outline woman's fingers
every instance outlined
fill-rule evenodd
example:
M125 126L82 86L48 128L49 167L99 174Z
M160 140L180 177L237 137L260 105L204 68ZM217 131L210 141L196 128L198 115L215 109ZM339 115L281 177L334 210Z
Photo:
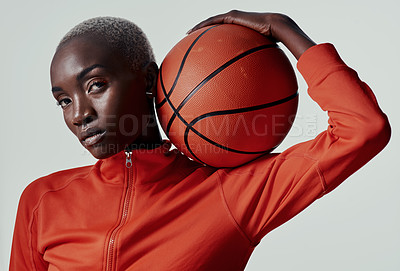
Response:
M213 16L201 22L196 25L186 33L189 34L197 30L206 26L217 24L226 23L225 21L224 23L224 19L226 15L226 12L225 14L221 14L219 15Z

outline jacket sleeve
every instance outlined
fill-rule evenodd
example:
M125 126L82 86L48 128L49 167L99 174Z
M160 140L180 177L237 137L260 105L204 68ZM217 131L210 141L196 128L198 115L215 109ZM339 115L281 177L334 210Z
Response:
M380 109L374 95L369 87L359 79L357 73L346 65L340 58L332 44L320 44L310 48L300 57L297 66L309 86L308 92L312 99L317 102L322 109L328 112L329 117L327 130L319 134L315 139L298 144L279 154L268 154L238 168L219 170L221 190L224 199L230 213L238 227L255 246L264 235L293 217L318 198L332 190L381 151L389 141L391 132L387 117Z
M37 221L35 213L35 210L39 201L40 194L33 188L35 183L31 183L24 191L21 196L18 208L11 251L11 256L9 270L12 271L20 271L31 270L40 271L48 269L48 264L44 261L41 253L37 249Z

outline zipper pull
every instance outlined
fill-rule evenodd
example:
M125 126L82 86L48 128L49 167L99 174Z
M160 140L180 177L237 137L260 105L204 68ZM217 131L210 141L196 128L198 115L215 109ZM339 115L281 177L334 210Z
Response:
M126 162L125 164L127 168L131 168L132 166L132 152L130 151L125 151L126 157Z

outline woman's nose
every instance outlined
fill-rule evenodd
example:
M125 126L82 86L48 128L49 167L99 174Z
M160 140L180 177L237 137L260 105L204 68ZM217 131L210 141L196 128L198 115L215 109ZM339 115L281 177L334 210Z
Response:
M75 126L85 126L91 122L95 119L96 115L95 111L90 103L84 101L74 102L74 115L72 121Z

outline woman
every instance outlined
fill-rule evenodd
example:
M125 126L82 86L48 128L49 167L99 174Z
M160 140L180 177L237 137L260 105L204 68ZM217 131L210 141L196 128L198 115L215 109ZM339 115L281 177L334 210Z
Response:
M243 270L254 248L267 233L293 217L314 201L332 190L384 148L390 137L390 126L385 114L381 111L372 92L340 58L332 44L316 44L287 16L279 14L232 11L211 18L197 25L191 32L207 25L218 23L233 23L247 26L285 45L299 61L297 65L309 86L309 94L329 115L329 128L312 140L298 144L281 153L267 154L241 167L219 169L201 165L170 149L170 143L162 140L155 122L154 101L157 70L151 49L143 33L132 23L117 18L94 18L75 27L62 39L52 60L51 71L52 93L63 111L65 122L86 149L99 160L95 165L61 171L38 179L27 187L21 197L15 228L10 269L15 270Z

